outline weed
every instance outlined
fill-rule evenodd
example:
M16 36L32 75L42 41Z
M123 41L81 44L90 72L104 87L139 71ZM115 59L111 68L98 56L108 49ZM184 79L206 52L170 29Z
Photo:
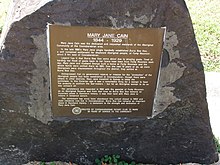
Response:
M136 163L133 161L129 163L125 161L121 160L120 159L120 155L116 155L108 156L110 155L105 155L105 156L99 159L98 158L96 159L95 160L96 165L138 165L140 164Z
M45 162L40 162L40 165L47 165ZM50 162L50 164L49 165L56 165L56 163L54 162Z
M214 140L217 148L218 153L220 153L220 144L219 140L220 140L219 138L215 138L214 136Z

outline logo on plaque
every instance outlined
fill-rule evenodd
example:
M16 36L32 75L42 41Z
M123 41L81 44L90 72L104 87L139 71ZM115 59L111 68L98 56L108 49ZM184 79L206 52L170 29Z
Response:
M152 110L157 81L160 64L165 28L152 28L116 29L100 27L90 27L49 25L50 65L52 108L53 117L100 118L116 118L120 117L133 118L143 118L152 115Z
M79 107L75 107L72 109L72 113L76 115L82 114L80 113L82 112L81 109Z

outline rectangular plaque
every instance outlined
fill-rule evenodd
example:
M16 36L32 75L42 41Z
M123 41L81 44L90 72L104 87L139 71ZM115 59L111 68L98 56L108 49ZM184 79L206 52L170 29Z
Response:
M52 112L54 117L96 118L117 118L121 117L132 118L140 117L143 118L152 115L152 109L160 64L164 34L165 28L145 28L123 29L116 29L100 27L87 27L73 26L49 25L50 66L51 82Z

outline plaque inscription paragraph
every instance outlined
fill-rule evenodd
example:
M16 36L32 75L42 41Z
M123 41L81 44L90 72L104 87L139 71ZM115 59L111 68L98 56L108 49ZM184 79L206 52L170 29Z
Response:
M160 64L165 28L145 28L123 29L114 29L102 27L60 26L62 25L49 25L50 68L51 80L52 113L54 117L94 118L145 118L152 115L152 109Z

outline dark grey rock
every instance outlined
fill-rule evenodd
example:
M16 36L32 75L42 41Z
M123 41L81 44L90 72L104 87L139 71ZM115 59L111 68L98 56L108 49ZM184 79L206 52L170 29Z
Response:
M0 55L0 164L5 165L26 163L32 160L50 161L55 160L75 162L81 164L93 164L95 158L108 154L120 154L124 160L147 163L168 164L195 162L209 164L218 160L218 156L213 140L213 136L209 120L204 79L204 73L188 10L183 0L110 0L54 0L50 2L37 0L31 1L17 0L11 11L11 16L5 29L4 42ZM128 121L102 121L88 120L54 121L51 116L49 89L50 85L46 33L47 23L60 24L87 26L124 27L130 28L135 27L159 27L166 26L167 30L163 64L154 105L154 114L152 118L144 120Z

